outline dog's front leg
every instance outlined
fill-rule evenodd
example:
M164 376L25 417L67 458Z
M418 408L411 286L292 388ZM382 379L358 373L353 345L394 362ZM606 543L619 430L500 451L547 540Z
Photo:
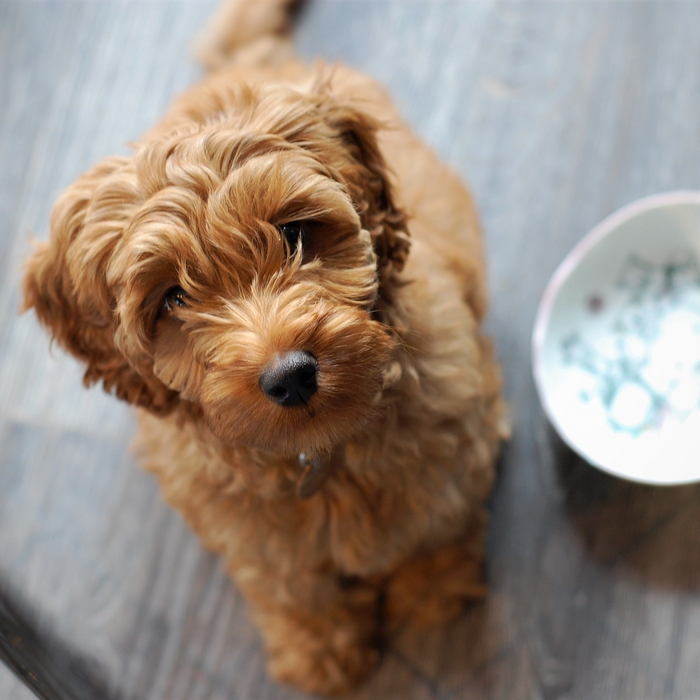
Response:
M378 661L378 612L379 590L377 586L344 578L331 571L297 572L293 575L282 575L248 569L234 572L239 586L250 602L255 619L262 632L268 655L268 672L279 681L293 685L306 692L332 696L342 695L352 689L370 673Z
M407 624L423 627L444 623L456 617L467 603L480 600L487 594L487 588L484 582L484 559L487 517L484 509L475 514L462 534L457 540L428 551L418 552L400 564L389 577L386 590L385 613L387 628L395 630Z

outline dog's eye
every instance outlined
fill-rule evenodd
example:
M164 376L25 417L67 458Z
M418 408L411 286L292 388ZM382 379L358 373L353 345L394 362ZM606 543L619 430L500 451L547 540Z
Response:
M186 307L189 296L181 287L177 286L171 288L165 293L162 304L162 308L166 311L172 311L177 308Z
M290 257L294 256L299 246L303 249L307 241L307 228L304 221L292 221L279 226L279 230L289 246Z

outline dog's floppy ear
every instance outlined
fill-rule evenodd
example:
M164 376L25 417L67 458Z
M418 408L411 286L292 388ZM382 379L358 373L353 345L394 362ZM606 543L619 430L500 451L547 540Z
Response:
M61 346L88 365L83 380L88 385L101 380L106 390L129 402L143 406L155 412L167 411L176 395L155 378L147 366L136 371L115 346L114 333L117 322L114 311L115 301L106 281L107 267L132 212L140 198L131 159L114 157L104 160L80 178L59 198L52 211L49 241L38 245L26 264L24 282L24 310L34 308L41 323L47 327Z
M391 278L393 272L402 270L410 249L406 214L396 201L387 165L378 146L377 134L382 124L353 105L344 103L330 95L325 95L320 105L325 121L342 139L346 152L352 156L352 163L343 173L346 186L365 227L373 238L380 272L385 279Z

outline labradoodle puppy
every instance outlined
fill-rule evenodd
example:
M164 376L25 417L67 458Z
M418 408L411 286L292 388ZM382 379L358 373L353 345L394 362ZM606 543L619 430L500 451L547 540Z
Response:
M482 244L472 199L458 178L427 149L400 118L383 89L367 77L344 67L306 66L290 57L285 0L232 0L222 9L203 50L205 61L216 70L177 101L163 121L136 146L132 156L107 158L77 180L54 205L49 242L39 245L26 267L25 301L61 345L86 364L85 383L102 382L106 390L139 407L139 448L145 467L156 475L167 501L177 508L208 548L223 555L231 575L249 601L267 648L271 675L304 690L332 695L348 691L375 666L379 633L407 623L434 624L456 615L466 601L482 597L486 499L491 489L499 440L503 436L499 373L490 344L479 329L486 307Z

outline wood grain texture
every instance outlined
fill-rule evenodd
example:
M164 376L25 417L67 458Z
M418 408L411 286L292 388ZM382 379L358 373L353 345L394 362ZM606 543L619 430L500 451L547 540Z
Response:
M505 2L482 0L312 0L301 16L297 35L302 54L349 62L385 82L419 133L472 184L481 211L489 251L492 303L489 322L504 368L514 427L493 499L489 559L490 597L446 629L403 633L391 642L379 672L354 698L409 698L413 700L694 700L700 693L700 487L657 488L622 483L587 466L559 443L541 413L531 377L529 339L538 300L551 273L570 248L601 218L635 198L659 191L700 187L700 5L695 2ZM101 156L120 152L156 119L173 95L196 79L199 71L189 58L191 42L216 0L33 0L0 0L0 533L0 577L22 593L48 624L108 679L112 690L129 700L287 700L301 696L266 680L262 649L243 602L225 576L219 561L201 550L185 525L162 503L153 479L136 469L127 448L133 426L130 411L97 390L82 390L78 365L55 349L52 356L33 316L17 317L19 270L32 232L44 238L51 203L62 189ZM27 700L32 694L0 668L0 699Z

